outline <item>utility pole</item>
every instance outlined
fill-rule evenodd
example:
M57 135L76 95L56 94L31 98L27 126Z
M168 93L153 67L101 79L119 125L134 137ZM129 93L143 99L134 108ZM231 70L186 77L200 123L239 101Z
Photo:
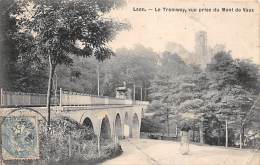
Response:
M58 80L56 72L54 72L55 80L54 82L53 80L54 94L54 100L55 100L54 104L57 105L58 105L57 92L57 82L58 82L57 78Z
M242 124L241 122L239 137L240 136L239 142L240 141L239 143L240 147L241 150L242 148L242 137L243 139L242 134L242 130L243 132L242 127L243 127Z
M203 144L204 144L204 122L203 118L200 122L199 129L200 139L200 143Z
M166 116L167 122L167 134L169 138L170 131L169 126L170 128L169 123L169 109L167 107L167 112Z
M3 100L3 95L4 91L2 87L0 93L1 97L0 95L1 98L0 103L1 106L5 104L3 102L4 98Z
M176 126L175 130L176 138L178 138L178 125L176 121Z
M226 118L225 122L226 126L225 125L226 135L226 141L225 146L227 149L228 145L228 120Z
M68 136L69 140L68 138L69 144L68 143L69 147L68 149L69 151L68 155L69 153L69 158L71 158L72 154L72 148L71 139L71 135Z
M135 81L133 84L133 99L135 102L135 87L136 89L135 85Z
M141 102L143 100L143 96L141 95L143 95L142 91L142 87L140 87L140 90L141 92L140 96L141 100L140 98Z
M146 82L144 82L144 98L145 102L147 99L147 95Z
M98 93L97 93L99 97L100 93L100 75L99 71L100 73L99 63L98 61L97 68L97 81L98 89Z

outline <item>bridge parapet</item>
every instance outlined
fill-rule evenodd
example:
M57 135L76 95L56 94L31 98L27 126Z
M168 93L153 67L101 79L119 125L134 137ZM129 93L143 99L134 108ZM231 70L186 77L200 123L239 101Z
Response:
M149 102L147 101L142 101L136 100L136 102L135 100L133 104L138 105L145 105L145 106L149 105Z
M104 96L98 96L81 93L72 92L64 91L61 88L59 94L55 94L51 99L51 104L53 105L66 106L74 106L95 105L142 105L146 106L150 103L146 101L133 100L116 98ZM46 106L47 96L46 94L29 93L15 92L5 91L1 88L0 102L2 107L9 106Z
M1 88L0 103L1 106L28 106L32 105L35 106L39 106L46 105L47 98L46 96L48 95L44 94L34 93L14 92L10 91L6 91ZM54 98L56 97L52 97L51 102L51 104L57 104L57 101L54 100L58 100Z
M146 101L133 100L117 98L105 96L99 96L72 92L71 92L64 91L60 92L60 105L147 105L150 103Z

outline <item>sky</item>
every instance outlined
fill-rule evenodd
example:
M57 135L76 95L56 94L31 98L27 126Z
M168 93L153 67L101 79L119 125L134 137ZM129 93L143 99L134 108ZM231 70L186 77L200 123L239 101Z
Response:
M157 52L163 52L168 41L178 43L191 52L194 52L195 40L195 33L202 30L207 32L208 40L208 45L212 47L216 44L224 44L228 50L231 50L232 54L235 58L248 58L259 64L260 64L260 36L259 3L248 2L246 3L236 2L230 3L224 2L220 3L212 2L205 3L201 2L177 2L169 0L127 0L127 4L128 5L109 14L117 20L126 21L131 24L132 28L127 31L120 32L110 45L115 50L122 47L130 48L137 43L153 49ZM188 8L205 9L205 8L213 10L213 8L217 8L221 10L223 8L228 8L233 11L237 8L241 9L241 12L185 12L173 12L163 11L163 8L182 8L187 10ZM144 8L148 11L134 11L133 8ZM242 8L253 9L255 12L244 12ZM155 12L155 8L160 8L161 12Z

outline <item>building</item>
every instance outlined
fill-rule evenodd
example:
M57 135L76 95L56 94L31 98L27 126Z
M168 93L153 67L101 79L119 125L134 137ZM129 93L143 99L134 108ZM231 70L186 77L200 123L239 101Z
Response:
M208 51L207 40L207 33L204 31L198 31L195 35L195 54L194 63L196 64L200 64L202 68L205 68L207 63L209 62L208 52L207 49Z

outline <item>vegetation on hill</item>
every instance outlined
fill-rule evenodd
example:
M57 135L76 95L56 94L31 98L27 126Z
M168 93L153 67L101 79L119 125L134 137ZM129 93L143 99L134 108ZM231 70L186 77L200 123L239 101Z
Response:
M78 163L86 163L84 164L99 162L103 160L109 159L119 155L123 152L119 144L115 144L111 139L103 139L100 147L100 155L98 152L98 145L97 138L92 130L82 126L78 124L78 123L67 118L57 118L52 121L50 131L47 131L45 126L47 122L43 122L39 124L40 133L39 131L40 141L40 151L41 159L49 162L49 164L70 164L74 162L73 164Z
M188 122L193 129L192 135L198 137L191 137L194 139L200 139L201 142L220 145L224 143L225 135L225 124L228 124L229 137L230 145L235 145L236 142L240 140L240 145L244 145L244 142L250 140L244 135L251 131L255 130L252 124L258 112L255 106L259 92L259 66L248 60L233 59L229 53L225 52L219 52L213 57L211 62L204 71L198 67L186 64L176 55L166 55L161 67L152 83L151 92L150 96L153 100L157 100L156 106L152 107L156 116L160 117L162 122L168 122L165 117L167 109L169 112L169 120L173 120L178 122L181 128L181 123Z

